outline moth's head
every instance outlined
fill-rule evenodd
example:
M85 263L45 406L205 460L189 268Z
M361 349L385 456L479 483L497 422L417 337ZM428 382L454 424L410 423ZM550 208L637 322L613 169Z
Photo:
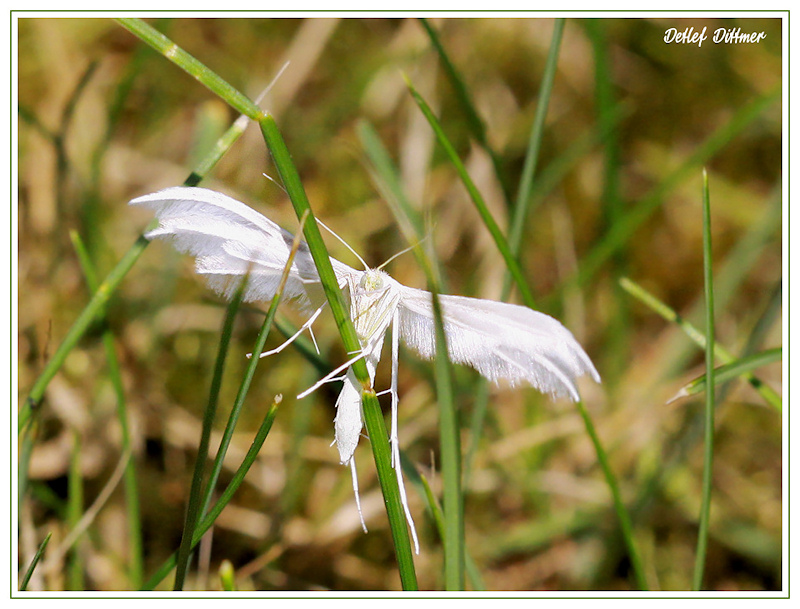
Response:
M358 286L366 292L381 290L385 288L386 284L384 278L385 274L383 271L376 269L369 269L362 274Z

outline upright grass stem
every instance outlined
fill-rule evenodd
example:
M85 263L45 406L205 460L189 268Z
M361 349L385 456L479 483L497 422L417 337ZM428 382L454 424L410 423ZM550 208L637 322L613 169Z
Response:
M266 114L259 124L284 186L299 218L308 213L309 218L304 227L303 232L347 353L356 353L362 349L333 270L327 250L312 212L299 176L283 139L272 116ZM360 359L352 363L352 370L362 387L362 404L367 430L373 444L373 453L394 542L399 571L404 590L417 590L417 584L408 532L400 499L398 483L395 472L391 467L389 451L382 451L381 446L386 440L386 428L377 424L379 407L364 360Z
M125 490L126 518L130 562L129 563L129 577L132 588L137 588L141 585L143 574L143 553L140 508L135 459L131 458L126 465L123 482ZM117 357L114 336L110 329L105 327L102 337L109 377L113 386L117 408L117 416L121 432L121 445L123 452L133 453L128 413L119 362ZM81 265L90 293L95 293L99 287L95 269L87 249L78 233L73 231L70 235Z
M195 530L191 543L191 550L195 547L212 526L224 508L230 501L240 486L250 468L255 461L271 428L281 399L277 396L264 418L245 457L230 482L214 505L200 521ZM143 586L142 590L148 591L154 590L176 565L177 561L177 551L167 559L156 572Z
M706 345L705 354L706 374L704 448L704 462L702 484L702 498L693 582L693 589L698 592L702 588L708 541L712 484L715 426L715 338L712 240L711 233L710 199L707 173L704 169L702 198L703 202L703 263L706 318Z
M173 589L178 592L183 589L191 555L191 541L198 521L202 514L202 491L204 474L213 423L215 419L224 369L233 329L233 324L240 305L248 277L245 276L235 293L227 309L222 329L220 343L210 386L209 399L203 415L201 435L197 453L182 537L178 553L176 573Z
M413 251L417 260L425 273L431 294L434 315L436 350L435 374L437 393L437 403L440 415L440 437L444 506L442 537L444 545L445 575L445 587L449 590L464 590L465 557L460 430L457 411L455 407L453 384L445 334L443 328L442 311L438 296L441 290L441 277L438 261L433 252L429 257L421 247L415 247ZM399 174L390 157L372 128L366 123L360 123L359 136L371 162L371 171L378 187L384 194L407 241L412 244L419 243L424 239L422 223L406 196L399 179Z
M480 192L472 180L452 144L449 140L432 110L424 99L408 81L409 91L433 130L438 140L457 172L469 195L503 258L507 268L514 280L524 303L530 307L534 307L534 300L519 263L510 249L508 242L488 208Z

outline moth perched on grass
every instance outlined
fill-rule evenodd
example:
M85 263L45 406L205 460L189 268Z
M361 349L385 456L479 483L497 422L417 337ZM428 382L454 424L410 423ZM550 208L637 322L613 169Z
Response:
M243 298L246 302L272 299L289 256L293 236L251 208L221 193L197 187L173 187L131 200L130 204L154 209L159 225L145 237L171 239L178 250L196 256L196 269L215 291L230 299L243 276L250 274ZM588 373L597 383L601 380L592 362L570 332L555 319L526 307L475 298L440 295L449 357L453 362L470 365L490 381L530 385L547 394L579 400L576 378ZM363 357L373 381L387 330L392 326L391 439L392 465L397 473L401 498L417 551L418 542L403 483L397 429L397 370L400 339L421 357L428 359L435 357L434 316L430 292L403 286L379 268L360 271L330 259L340 287L349 298L350 313L362 350L298 397L303 397L344 370L344 386L336 402L335 441L342 464L350 466L361 523L366 531L359 500L354 455L363 426L360 386L349 366ZM283 295L312 313L298 333L268 355L279 351L315 321L327 302L311 255L306 244L302 242L292 264Z

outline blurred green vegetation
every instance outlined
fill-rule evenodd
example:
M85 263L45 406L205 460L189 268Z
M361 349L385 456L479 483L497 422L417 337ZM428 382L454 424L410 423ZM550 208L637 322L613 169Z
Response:
M583 396L620 481L651 590L687 590L691 585L702 472L702 397L665 404L680 388L703 372L703 354L679 329L623 292L618 279L629 277L702 328L701 168L697 166L670 184L668 177L746 107L781 87L782 23L776 19L645 19L567 20L520 258L537 302L573 331L603 375L603 385L582 384ZM466 119L423 28L415 19L183 19L150 22L244 93L255 97L289 60L290 64L260 105L276 116L316 214L375 266L407 246L367 170L356 127L365 120L375 128L401 169L407 193L425 218L452 293L497 299L502 291L503 261L405 86L403 72L433 107L502 229L508 225L508 210L488 156L469 136ZM129 198L180 182L236 116L223 102L109 19L42 19L19 21L19 384L21 401L87 300L87 288L68 232L78 230L101 278L135 241L150 217L125 205ZM347 469L340 466L332 442L335 390L322 390L302 401L291 398L319 378L319 371L292 349L261 362L222 476L230 478L275 393L285 398L259 459L193 567L186 589L220 589L219 565L231 561L237 590L393 590L400 587L374 468L364 443L356 454L369 535L361 533ZM633 580L601 470L575 407L525 390L492 389L487 421L466 484L466 544L488 590L629 590ZM141 504L146 575L177 548L225 306L192 273L192 261L159 242L150 246L108 304L107 324L114 336L128 405ZM99 323L71 354L46 391L20 519L21 572L48 533L53 535L28 589L128 589L124 495L117 489L76 547L83 573L47 558L70 531L67 476L73 439L79 436L83 499L87 508L108 481L122 453L113 386L107 371ZM765 105L743 129L728 134L705 164L709 171L717 294L717 339L737 356L781 345L781 108L779 100ZM713 590L773 590L782 588L782 416L740 379L718 392L716 452L706 587ZM433 19L433 24L477 107L508 185L519 181L554 21L547 19ZM277 177L258 129L252 125L203 185L229 192L292 231L297 221L284 193L261 173ZM400 350L400 443L407 457L436 484L438 426L431 367ZM264 314L253 307L237 319L219 410L229 409ZM442 588L440 548L421 493L410 492L423 547L416 561L421 590ZM664 44L667 27L767 32L759 44ZM655 201L652 213L613 246L613 254L579 284L572 279L648 198ZM456 380L466 448L476 374L459 368ZM321 352L331 362L346 361L331 320L324 317L314 325ZM409 254L392 263L391 274L406 285L424 287L426 279ZM781 392L780 363L757 370L760 379ZM331 254L356 267L351 254L331 240ZM389 386L389 365L378 368L377 388Z

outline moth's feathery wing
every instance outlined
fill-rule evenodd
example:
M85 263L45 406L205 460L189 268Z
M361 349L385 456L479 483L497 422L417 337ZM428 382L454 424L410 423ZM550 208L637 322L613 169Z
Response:
M513 385L527 383L545 393L580 400L575 378L588 373L599 383L600 378L590 359L570 332L555 319L526 307L494 301L456 296L440 295L449 356L452 362L470 365L494 383L503 379ZM400 335L404 343L424 358L431 359L435 353L435 325L431 297L429 292L403 286L399 307Z
M293 235L243 203L218 192L198 187L172 187L134 199L128 204L145 206L155 211L160 224L145 235L149 239L159 238L170 239L178 250L196 256L196 271L205 277L210 287L229 299L238 287L239 279L249 271L250 276L244 299L248 301L267 300L274 296L291 249ZM301 306L316 308L324 302L324 296L313 260L306 243L302 242L296 254L284 292L285 299L297 299ZM330 260L341 285L345 276L356 271L336 260Z

